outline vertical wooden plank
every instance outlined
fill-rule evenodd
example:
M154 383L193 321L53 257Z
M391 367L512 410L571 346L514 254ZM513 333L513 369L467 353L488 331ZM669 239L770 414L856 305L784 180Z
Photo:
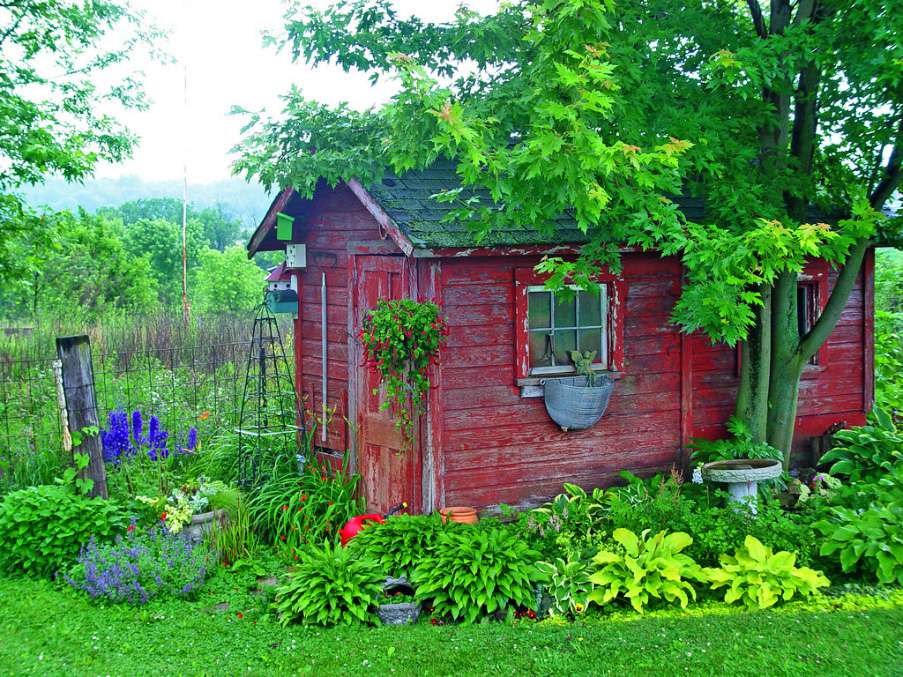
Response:
M423 437L421 474L422 480L421 506L423 512L433 512L444 505L443 484L443 460L442 442L443 420L441 372L442 366L441 349L438 362L430 368L430 377L431 387L428 397ZM440 260L421 260L420 264L421 292L424 300L430 300L443 308L441 285L442 274Z
M297 314L293 324L294 333L293 346L294 357L295 387L296 395L298 402L298 410L301 420L295 423L302 427L304 415L303 406L303 336L302 332L303 320L303 281L304 279L302 271L296 271L293 273L298 293L298 303Z
M347 262L348 291L346 304L347 308L348 360L348 394L347 417L349 428L349 434L346 442L349 451L348 470L349 474L358 473L361 466L359 457L362 453L360 442L359 407L360 372L363 360L360 342L357 335L359 330L358 311L358 256L349 254Z
M90 344L87 336L75 336L56 338L57 353L62 366L62 378L70 432L76 432L88 427L99 427ZM99 435L89 436L83 434L81 444L73 448L73 453L88 454L89 464L80 474L81 478L94 480L91 495L107 498L108 494L101 442Z
M863 412L868 413L874 406L874 385L875 319L874 294L874 248L869 248L864 259L862 272L863 278L863 327L864 331L863 370Z
M690 467L690 462L688 446L693 433L693 413L692 409L693 401L693 371L692 367L693 357L692 349L693 343L690 336L681 331L680 338L681 370L680 375L680 400L681 418L680 425L681 469L685 475Z

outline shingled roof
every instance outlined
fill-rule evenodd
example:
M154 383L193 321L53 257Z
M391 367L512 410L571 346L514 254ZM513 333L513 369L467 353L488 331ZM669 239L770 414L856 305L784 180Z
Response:
M558 220L556 232L551 236L533 227L513 223L503 228L495 228L478 242L475 231L466 224L446 219L455 205L439 202L431 197L435 194L460 187L453 163L440 161L426 169L410 171L400 175L387 173L380 183L365 186L370 194L416 248L467 248L477 246L503 246L584 243L588 238L576 226L574 220L566 216ZM702 200L686 197L677 200L688 219L700 218L702 214ZM488 203L490 197L484 192L470 192Z

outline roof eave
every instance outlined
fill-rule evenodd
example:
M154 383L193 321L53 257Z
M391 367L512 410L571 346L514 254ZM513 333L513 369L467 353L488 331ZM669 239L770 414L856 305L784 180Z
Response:
M357 179L349 179L346 184L365 208L373 217L385 233L390 237L406 256L412 256L418 248L381 206L377 200L369 193Z
M247 245L248 257L250 259L257 253L267 234L271 231L275 224L277 214L286 208L294 192L293 188L287 187L280 192L273 201L262 221L252 235Z

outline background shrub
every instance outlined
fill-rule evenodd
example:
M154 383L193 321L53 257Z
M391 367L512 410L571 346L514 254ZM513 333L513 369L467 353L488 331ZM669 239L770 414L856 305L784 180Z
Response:
M415 569L412 578L418 601L429 600L437 615L470 623L485 615L511 612L522 607L533 609L535 605L535 585L543 578L535 564L539 555L511 529L498 526L452 528L440 533L433 551L425 557Z
M114 535L123 531L128 521L122 507L115 501L79 496L63 485L42 485L19 490L6 495L0 504L0 570L38 575L50 575L66 568L76 559L82 546L93 537L100 542L112 539Z
M307 625L333 626L375 622L374 608L379 602L385 578L380 565L371 559L359 557L358 553L326 541L322 547L308 546L301 557L296 571L290 573L287 582L277 589L274 604L280 623L284 626L295 620Z
M149 533L130 532L126 538L118 538L113 544L98 544L93 538L80 554L77 563L66 576L66 580L72 587L84 591L93 599L102 598L109 601L143 604L156 597L169 596L185 598L193 596L204 581L208 567L208 551L206 547L193 545L190 540L153 528Z

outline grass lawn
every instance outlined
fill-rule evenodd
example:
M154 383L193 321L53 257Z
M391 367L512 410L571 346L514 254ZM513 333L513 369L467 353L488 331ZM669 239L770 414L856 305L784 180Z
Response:
M434 627L424 621L412 628L360 628L313 629L295 626L283 630L265 615L264 605L219 577L197 601L152 602L148 607L102 606L49 582L0 578L0 671L4 674L112 674L307 674L318 675L359 673L412 675L465 674L579 674L884 675L899 674L903 661L903 591L895 591L886 599L846 596L807 604L795 603L775 611L749 613L712 604L686 613L653 612L641 617L627 612L609 617L595 616L574 624L522 621L512 625L496 623L464 627Z

